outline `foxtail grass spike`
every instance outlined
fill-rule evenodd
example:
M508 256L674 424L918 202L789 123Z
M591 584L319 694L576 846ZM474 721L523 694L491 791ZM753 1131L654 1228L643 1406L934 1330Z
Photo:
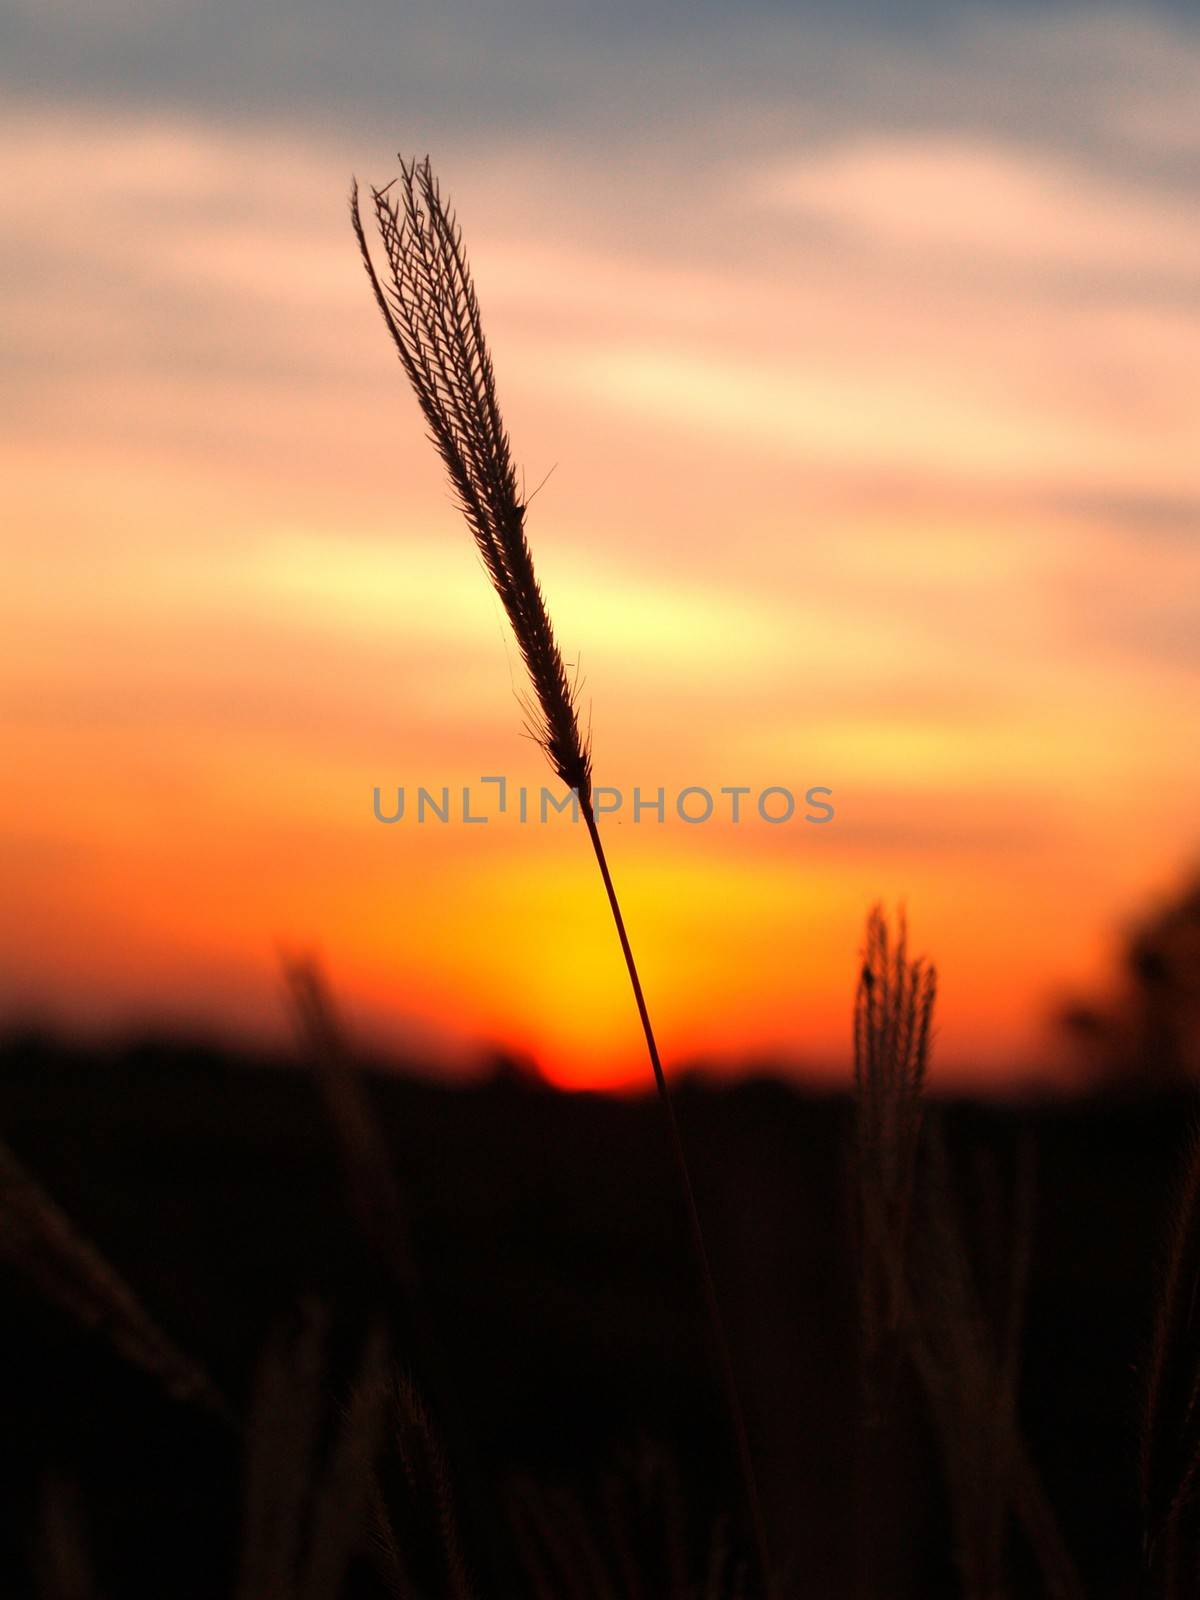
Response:
M442 197L428 159L401 163L399 178L371 193L371 209L387 267L386 282L377 269L367 239L357 185L351 190L351 219L362 259L377 303L492 582L512 626L533 690L526 702L527 728L564 784L575 791L608 898L639 1015L674 1158L722 1379L765 1592L772 1593L771 1565L744 1415L679 1129L635 963L592 806L591 751L578 723L576 687L568 678L524 532L525 504L520 496L478 304L457 221Z
M371 204L391 279L382 283L368 246L355 184L351 201L352 223L373 292L492 582L512 626L534 692L526 703L528 731L545 753L557 776L587 804L591 793L591 753L579 725L576 690L567 673L534 568L524 529L525 512L498 403L492 364L457 220L443 201L428 158L401 164L401 177L381 190L371 190Z

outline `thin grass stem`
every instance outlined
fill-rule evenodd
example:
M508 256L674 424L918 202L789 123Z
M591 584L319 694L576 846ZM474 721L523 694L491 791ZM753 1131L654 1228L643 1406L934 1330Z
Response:
M525 534L526 501L520 496L508 438L498 402L494 372L461 232L426 159L401 163L400 176L382 190L371 189L371 207L388 269L388 281L382 280L371 253L355 186L351 198L351 221L371 289L494 588L505 609L528 672L532 692L525 701L527 727L561 781L575 793L586 822L620 940L665 1117L700 1274L710 1327L720 1368L765 1591L772 1589L765 1529L743 1411L681 1137L640 982L593 812L591 746L578 721L577 684L568 676Z
M613 917L639 1015L674 1158L679 1185L684 1200L694 1252L702 1284L710 1330L719 1365L758 1558L766 1591L772 1591L772 1571L765 1523L742 1402L686 1156L671 1093L661 1061L637 967L591 802L587 799L581 808Z

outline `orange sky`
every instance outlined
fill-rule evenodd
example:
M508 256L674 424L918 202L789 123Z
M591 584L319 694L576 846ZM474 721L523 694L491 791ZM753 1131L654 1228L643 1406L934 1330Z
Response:
M1048 1007L1103 972L1120 922L1192 861L1198 834L1200 217L1199 42L1178 20L1038 29L1000 9L942 65L953 114L935 114L911 53L888 77L863 45L842 118L734 83L698 141L696 95L680 94L610 143L551 105L540 126L387 118L272 104L251 117L167 85L158 96L34 87L0 112L0 236L6 287L0 798L0 1013L96 1025L178 1017L270 1033L279 1026L277 946L316 946L359 1025L454 1063L488 1040L533 1053L560 1082L616 1083L641 1074L636 1021L586 839L569 825L378 825L371 788L548 779L520 729L518 661L363 283L344 210L349 175L386 180L394 142L431 150L468 238L516 456L537 484L528 533L568 659L582 658L602 784L831 787L838 815L830 826L609 825L610 854L666 1056L845 1064L857 944L871 902L907 903L914 940L942 969L939 1058L990 1083L1041 1069ZM1028 103L1001 109L1004 62ZM1070 137L1055 120L1062 95L1078 101Z

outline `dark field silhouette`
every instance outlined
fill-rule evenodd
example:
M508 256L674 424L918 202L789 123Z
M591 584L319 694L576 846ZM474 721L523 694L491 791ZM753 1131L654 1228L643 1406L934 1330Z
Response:
M393 1070L361 1079L408 1233L410 1284L383 1266L346 1179L340 1135L314 1075L284 1061L255 1061L167 1039L87 1051L32 1035L10 1038L0 1054L0 1125L12 1155L128 1285L164 1338L204 1371L212 1392L191 1388L123 1344L108 1316L83 1316L23 1254L6 1177L3 1279L3 1593L203 1596L235 1593L253 1514L245 1460L263 1446L261 1353L290 1418L312 1410L312 1482L326 1485L355 1378L402 1386L373 1426L398 1451L405 1589L348 1508L350 1593L703 1595L711 1566L717 1593L735 1593L749 1546L681 1211L653 1101L550 1093L510 1069L467 1088L437 1087ZM1005 1307L1017 1193L1028 1183L1028 1269L1015 1400L1022 1433L1087 1595L1139 1594L1143 1562L1138 1473L1144 1379L1194 1105L1180 1094L1026 1106L946 1105L935 1112L982 1305ZM783 1593L837 1596L854 1593L860 1389L858 1375L859 1258L847 1174L854 1124L851 1102L760 1079L721 1089L686 1080L676 1097L745 1401ZM899 1360L889 1384L890 1427L874 1463L868 1512L876 1594L960 1594L941 1437L908 1364ZM1041 1592L1018 1522L1002 1529L1009 1594ZM465 1589L455 1588L436 1505L451 1493ZM414 1416L428 1420L445 1483L415 1467ZM301 1426L281 1459L304 1455Z

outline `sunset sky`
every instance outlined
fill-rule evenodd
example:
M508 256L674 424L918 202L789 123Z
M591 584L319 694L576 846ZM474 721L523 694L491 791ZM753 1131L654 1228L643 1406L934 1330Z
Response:
M455 1068L489 1043L532 1054L556 1081L604 1085L640 1077L639 1033L597 876L579 827L375 822L371 790L552 781L521 729L519 661L370 298L346 218L350 177L386 182L400 152L432 155L470 249L514 449L532 491L528 533L568 660L581 662L599 782L623 787L828 786L837 812L829 826L612 821L610 854L667 1058L844 1069L861 925L873 901L907 905L914 942L942 971L938 1062L988 1085L1047 1071L1055 1055L1046 1020L1065 994L1104 980L1122 925L1195 862L1200 839L1200 21L1193 8L936 4L831 12L817 6L445 5L14 0L0 24L3 568L0 590L0 1019L40 1017L92 1030L157 1019L268 1037L282 1030L277 950L314 947L361 1031Z

